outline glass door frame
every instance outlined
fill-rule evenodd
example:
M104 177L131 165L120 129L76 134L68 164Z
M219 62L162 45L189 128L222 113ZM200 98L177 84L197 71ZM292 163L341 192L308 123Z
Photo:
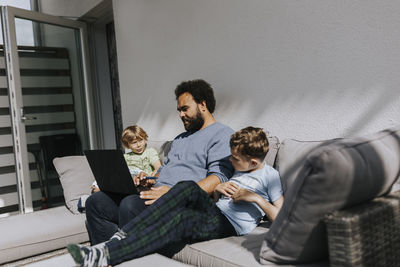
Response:
M17 187L20 213L27 213L33 211L33 207L30 182L28 153L27 148L27 142L25 128L25 124L22 122L23 116L21 108L23 107L19 59L17 44L15 20L17 18L24 19L79 30L83 84L84 92L85 109L90 149L94 149L96 141L94 104L94 99L89 96L94 96L89 65L89 59L87 25L83 22L66 19L41 13L26 10L8 6L1 6L4 46L4 57L6 62L10 109L11 124L12 130L15 161L15 168L17 179Z

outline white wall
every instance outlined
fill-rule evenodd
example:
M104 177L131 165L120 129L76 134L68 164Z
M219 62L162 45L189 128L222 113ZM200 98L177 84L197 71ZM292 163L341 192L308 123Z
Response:
M116 30L123 118L124 126L137 123L147 130L151 139L170 139L183 130L176 111L176 105L173 89L183 80L202 78L211 83L215 90L217 102L216 118L236 130L249 125L260 126L282 139L290 137L307 140L322 139L368 133L400 124L400 2L395 0L378 1L310 0L295 1L286 0L113 0Z

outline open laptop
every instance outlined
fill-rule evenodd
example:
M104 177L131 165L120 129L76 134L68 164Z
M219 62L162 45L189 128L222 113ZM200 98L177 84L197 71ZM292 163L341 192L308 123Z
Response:
M135 194L139 194L135 186L131 175L121 150L88 150L84 152L91 169L94 175L96 181L101 191L126 195Z

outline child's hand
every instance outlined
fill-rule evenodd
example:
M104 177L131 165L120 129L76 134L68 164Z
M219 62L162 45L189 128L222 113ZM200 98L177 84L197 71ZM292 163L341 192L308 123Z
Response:
M100 191L99 187L95 186L96 185L91 185L90 188L93 194L94 193Z
M145 188L153 186L156 182L155 179L146 179L145 177L149 176L149 175L143 172L140 172L140 174L135 176L133 176L133 180L136 187L145 187Z
M156 179L147 179L145 178L140 181L140 186L144 188L149 188L156 184Z
M222 194L227 197L231 197L239 188L239 186L232 182L224 182L226 183L221 183L217 185L214 191L214 192L218 192L218 193Z
M250 191L243 188L241 188L235 192L232 196L232 198L235 203L239 201L253 202L257 202L257 200L260 196L259 195L255 193Z
M144 178L145 176L146 178L147 174L143 172L140 172L139 174L132 177L134 182L134 184L137 188L141 183L141 182Z

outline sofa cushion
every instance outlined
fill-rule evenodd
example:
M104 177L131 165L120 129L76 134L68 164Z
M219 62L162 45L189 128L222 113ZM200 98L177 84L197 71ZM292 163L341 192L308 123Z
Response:
M400 175L400 129L393 129L380 132L368 137L361 138L338 139L316 148L308 155L302 167L292 185L287 188L284 204L281 210L266 236L260 253L261 261L271 261L283 263L309 262L326 258L328 253L325 227L322 222L322 218L327 213L345 208L369 200L387 193Z
M171 147L172 141L156 141L150 140L147 142L147 146L156 149L158 152L161 162L164 162L165 158L167 157ZM274 166L275 161L280 145L279 139L275 136L270 136L268 135L269 146L269 150L265 159L266 163L270 165L270 166Z
M71 212L76 214L79 213L77 205L80 197L85 195L89 195L91 190L90 187L94 181L94 177L89 165L87 161L85 156L68 156L66 157L56 158L52 161L59 176L60 180L64 193L66 205Z
M247 235L243 236L235 236L190 244L185 246L181 251L173 256L174 259L193 265L198 266L231 267L245 266L250 267L255 266L259 267L264 266L279 266L272 262L264 262L262 266L259 261L259 253L264 236L268 229L263 226L259 226L254 231ZM281 267L295 266L308 267L326 267L330 265L326 261L313 264L301 265L278 265Z
M146 266L152 266L173 267L185 267L190 266L174 260L173 260L159 254L155 253L143 257L124 262L114 266L119 267ZM65 267L76 266L76 265L72 257L68 253L59 256L53 257L23 266L28 267L55 267L53 266L61 267Z
M37 211L36 212L12 216L0 219L0 264L6 262L12 261L26 257L66 247L70 243L78 243L85 242L89 240L85 225L85 215L81 214L75 215L70 212L64 205L60 207Z

